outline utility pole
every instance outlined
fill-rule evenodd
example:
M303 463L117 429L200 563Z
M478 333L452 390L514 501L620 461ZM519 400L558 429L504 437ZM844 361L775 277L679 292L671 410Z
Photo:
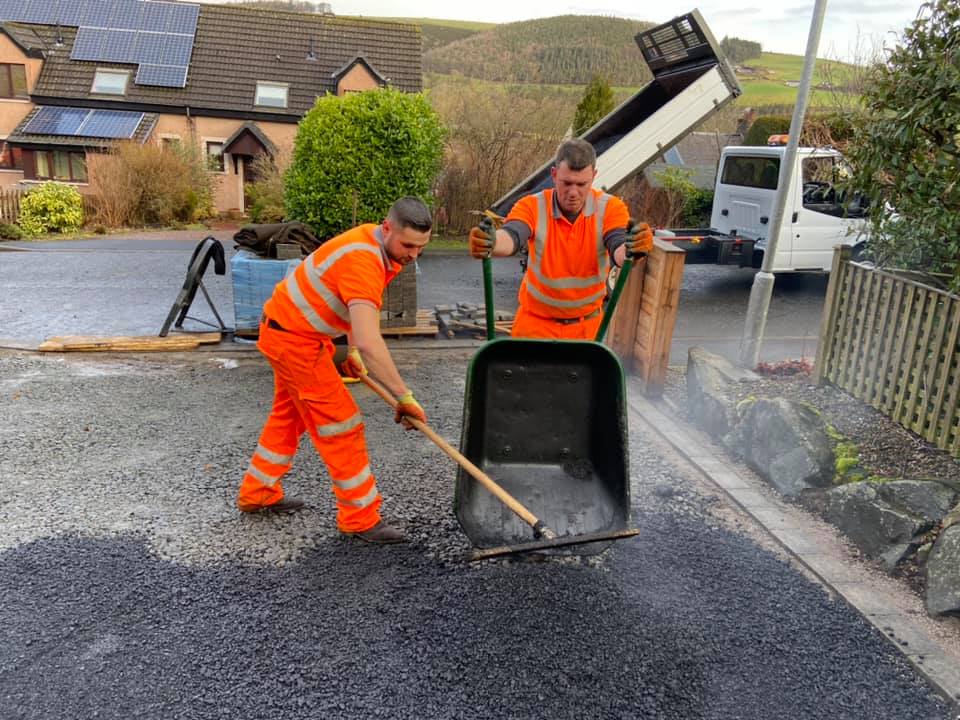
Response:
M752 370L757 365L771 299L774 282L773 266L785 208L788 191L793 172L813 75L826 6L826 0L816 0L813 12L797 99L791 120L788 141L780 168L777 190L761 270L756 274L751 291L741 346L740 365Z

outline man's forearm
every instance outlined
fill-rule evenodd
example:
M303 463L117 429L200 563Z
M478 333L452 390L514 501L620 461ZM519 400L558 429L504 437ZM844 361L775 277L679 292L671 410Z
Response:
M516 245L513 237L506 230L500 229L496 231L496 241L492 253L494 257L504 257L513 255L516 249Z
M396 398L408 392L409 388L403 380L382 337L378 334L373 337L367 338L363 344L357 346L367 368Z

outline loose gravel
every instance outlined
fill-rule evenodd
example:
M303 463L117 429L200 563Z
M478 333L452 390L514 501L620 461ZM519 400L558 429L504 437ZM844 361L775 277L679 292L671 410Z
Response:
M4 718L430 718L898 718L952 718L950 711L879 633L778 555L763 548L728 520L730 512L634 428L630 449L634 520L642 534L588 560L543 558L463 563L469 545L452 516L453 462L422 438L399 430L386 406L363 387L351 386L365 414L370 453L389 517L412 535L408 545L380 549L336 534L330 484L310 447L303 445L285 487L309 506L292 516L242 516L232 507L236 488L269 407L272 389L269 366L250 354L233 363L201 354L155 357L41 357L0 355L0 394L8 411L0 435L0 715ZM397 350L395 355L438 432L457 446L468 350Z

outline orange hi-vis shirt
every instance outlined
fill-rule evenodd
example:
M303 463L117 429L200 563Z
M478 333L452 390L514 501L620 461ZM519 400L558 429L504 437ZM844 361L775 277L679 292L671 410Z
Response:
M624 202L616 197L592 188L583 209L572 223L565 217L555 202L553 188L523 197L517 201L506 218L507 222L518 220L530 227L532 235L528 243L529 259L519 293L519 304L533 314L551 318L579 318L599 310L606 292L606 278L611 266L603 237L609 232L626 227L629 222L629 211Z
M389 258L384 248L381 226L374 224L365 224L352 229L327 241L300 263L291 275L279 283L264 307L265 314L289 332L318 339L336 337L350 331L349 303L359 300L369 302L379 310L382 304L382 295L385 287L403 267Z

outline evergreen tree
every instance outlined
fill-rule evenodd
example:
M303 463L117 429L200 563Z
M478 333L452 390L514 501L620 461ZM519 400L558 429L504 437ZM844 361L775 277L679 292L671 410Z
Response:
M573 134L578 137L615 108L614 96L609 84L605 78L599 75L595 75L587 87L583 96L576 109L573 122Z

